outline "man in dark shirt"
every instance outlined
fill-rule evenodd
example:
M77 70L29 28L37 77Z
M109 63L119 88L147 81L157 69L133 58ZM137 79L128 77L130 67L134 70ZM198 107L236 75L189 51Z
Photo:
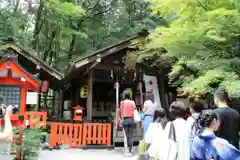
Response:
M213 111L217 112L219 114L221 121L220 127L219 128L216 134L217 136L226 140L233 145L238 149L239 149L238 130L239 122L240 118L239 113L235 110L229 107L227 103L228 97L228 92L223 89L219 89L215 92L214 96L214 100L215 104L218 108Z

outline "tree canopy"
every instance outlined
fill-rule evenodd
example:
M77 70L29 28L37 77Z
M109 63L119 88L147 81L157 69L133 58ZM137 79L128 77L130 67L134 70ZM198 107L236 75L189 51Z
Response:
M64 68L74 59L91 50L95 50L124 39L146 27L154 28L158 20L161 24L161 20L156 16L151 16L151 11L149 7L149 2L141 0L0 0L0 37L12 37L26 46L36 51L37 55L47 63L52 66L60 70Z
M167 0L148 0L152 5L152 10L154 14L163 16L167 21L167 25L165 27L161 26L157 27L149 37L150 42L144 51L145 55L140 55L146 59L152 58L155 55L155 63L152 64L160 69L164 66L171 66L171 71L168 75L170 79L171 85L194 95L198 95L205 92L212 92L219 87L224 87L232 94L237 93L240 88L240 2L237 0Z

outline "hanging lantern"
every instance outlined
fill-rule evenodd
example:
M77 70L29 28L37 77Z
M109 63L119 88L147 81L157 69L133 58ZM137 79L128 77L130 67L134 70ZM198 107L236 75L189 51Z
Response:
M81 86L80 93L80 98L87 98L88 92L88 86L86 85L82 87Z
M49 82L47 81L42 81L41 92L45 93L48 92L49 88Z

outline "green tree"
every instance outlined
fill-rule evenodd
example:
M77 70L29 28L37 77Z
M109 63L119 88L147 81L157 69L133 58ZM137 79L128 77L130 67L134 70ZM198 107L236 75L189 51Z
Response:
M227 88L231 94L237 93L240 88L240 44L240 5L239 1L229 0L220 0L216 1L202 0L170 0L166 1L162 0L149 0L152 4L152 10L154 14L164 16L168 24L166 27L160 26L156 28L149 38L150 42L146 47L144 53L148 53L144 58L156 56L154 65L160 69L163 65L171 66L171 70L169 74L170 81L172 85L192 94L196 96L204 92L213 92L216 88L221 86Z
M149 6L149 2L141 0L63 0L0 0L0 37L12 37L23 44L36 51L37 55L46 62L58 69L66 68L72 60L86 53L106 46L113 43L131 36L143 28L150 26L151 28L155 27Z

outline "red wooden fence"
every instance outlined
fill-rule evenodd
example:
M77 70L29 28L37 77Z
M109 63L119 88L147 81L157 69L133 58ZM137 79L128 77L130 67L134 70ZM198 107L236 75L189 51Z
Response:
M88 145L97 144L109 146L111 145L111 138L112 126L111 124L99 123L86 123L80 124L64 123L60 123L52 122L51 124L50 141L49 146L52 147L56 146L58 144L66 144L70 146L71 147L84 147Z

